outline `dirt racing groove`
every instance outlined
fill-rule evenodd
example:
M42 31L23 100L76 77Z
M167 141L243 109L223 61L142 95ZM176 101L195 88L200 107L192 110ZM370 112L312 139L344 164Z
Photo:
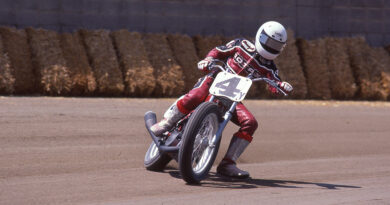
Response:
M198 186L187 186L179 175L176 163L170 163L168 168L164 173L146 171L143 167L143 158L150 141L144 128L143 115L147 110L154 110L159 117L174 99L75 98L14 97L0 97L0 204L390 204L390 104L385 102L345 102L311 101L244 101L248 108L254 113L260 124L253 141L239 161L240 168L247 170L251 173L251 180L232 180L220 177L215 174L215 166L211 170L210 177ZM224 133L220 150L216 163L220 161L227 147L231 135L238 128L230 123Z

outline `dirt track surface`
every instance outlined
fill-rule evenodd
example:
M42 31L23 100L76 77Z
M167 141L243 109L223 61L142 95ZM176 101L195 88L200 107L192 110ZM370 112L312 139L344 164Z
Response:
M256 101L246 101L245 103L258 119L260 126L254 137L253 141L239 161L239 167L251 172L251 179L243 180L231 180L217 176L213 166L209 178L199 186L187 186L180 177L176 163L172 162L164 173L146 171L143 167L144 154L151 140L144 129L143 114L149 110L153 110L160 116L174 99L149 99L38 98L0 97L0 204L390 204L390 103L350 102ZM230 124L225 132L216 164L219 162L226 150L231 135L238 128Z

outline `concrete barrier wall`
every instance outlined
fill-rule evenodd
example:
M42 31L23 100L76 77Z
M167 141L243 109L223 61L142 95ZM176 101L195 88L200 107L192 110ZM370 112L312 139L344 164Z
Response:
M258 0L213 0L209 1L201 0L1 0L0 5L0 25L11 26L22 28L30 26L50 29L62 32L69 32L80 28L91 29L108 29L112 30L127 29L131 31L148 32L180 33L192 35L222 34L226 36L241 35L249 36L254 35L258 27L262 22L273 19L280 21L286 26L296 31L296 36L311 39L326 36L347 36L364 35L370 44L376 46L390 45L390 0L384 0Z

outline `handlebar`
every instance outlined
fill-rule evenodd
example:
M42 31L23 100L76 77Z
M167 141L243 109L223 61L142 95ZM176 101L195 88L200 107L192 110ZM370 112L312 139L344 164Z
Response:
M234 74L238 75L231 67L226 65L225 62L224 62L220 60L214 59L208 66L208 68L210 71L214 69L212 68L217 68L221 70L221 71L228 72L230 71L231 72ZM216 64L217 63L221 63L225 66L224 67L220 65Z
M266 82L273 87L274 87L285 96L288 96L288 94L280 88L278 84L273 80L268 79L268 78L263 77L261 78L256 78L251 80L254 81L262 81L262 80Z
M214 70L212 69L216 68L224 72L229 72L229 71L236 75L238 75L231 67L227 65L222 61L216 59L212 61L208 67L209 70ZM247 77L250 79L254 82L259 81L264 81L270 85L271 86L275 88L285 96L289 95L288 94L280 88L278 84L273 80L268 79L270 78L263 77L257 78L253 78L253 75L251 74ZM224 66L224 67L215 63L219 63L218 62L223 64Z

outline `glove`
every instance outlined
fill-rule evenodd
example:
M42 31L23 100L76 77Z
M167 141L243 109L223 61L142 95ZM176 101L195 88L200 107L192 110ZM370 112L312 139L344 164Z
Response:
M279 85L280 88L287 92L291 92L293 89L293 87L287 82L280 82Z
M205 58L205 59L198 62L198 69L204 71L208 71L208 67L211 63L214 60L212 59L214 58L209 57Z

